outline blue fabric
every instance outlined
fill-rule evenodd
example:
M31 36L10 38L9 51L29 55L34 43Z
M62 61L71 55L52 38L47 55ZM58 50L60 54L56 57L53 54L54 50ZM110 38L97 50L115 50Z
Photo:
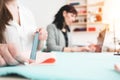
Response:
M116 63L120 63L120 56L115 56L112 54L104 53L106 54L96 53L68 53L56 52L56 62L53 64L40 65L30 66L20 66L2 67L0 69L0 76L15 73L21 75L27 78L33 79L50 80L57 80L55 79L64 80L119 80L120 78L120 73L116 72L114 69L114 64Z

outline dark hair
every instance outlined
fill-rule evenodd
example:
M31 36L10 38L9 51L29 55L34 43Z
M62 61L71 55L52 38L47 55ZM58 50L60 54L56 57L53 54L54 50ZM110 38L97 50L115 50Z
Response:
M7 8L5 4L5 1L4 0L0 0L0 43L5 43L4 32L6 28L6 25L9 25L9 21L12 20L13 20L13 18L11 14Z
M65 25L67 29L68 27L68 25L64 24L65 20L64 21L63 13L64 11L75 14L76 16L77 14L77 12L75 8L71 5L64 5L64 6L60 8L60 9L55 16L55 18L53 22L56 26L57 28L61 30Z

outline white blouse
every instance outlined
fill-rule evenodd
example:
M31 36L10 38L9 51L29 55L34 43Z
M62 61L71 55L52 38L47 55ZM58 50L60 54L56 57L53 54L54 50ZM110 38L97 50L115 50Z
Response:
M35 20L32 14L29 10L25 8L21 5L19 3L19 8L20 22L21 25L20 25L16 22L13 20L8 23L11 25L6 25L5 35L4 33L5 37L5 38L7 42L8 43L14 43L18 48L21 52L29 50L31 50L32 46L33 38L34 33L37 27L35 23Z

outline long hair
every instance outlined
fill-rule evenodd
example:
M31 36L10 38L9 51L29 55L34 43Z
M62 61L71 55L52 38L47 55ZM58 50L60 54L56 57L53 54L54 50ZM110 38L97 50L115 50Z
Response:
M13 20L13 18L11 14L7 8L5 4L5 0L0 0L0 43L5 43L4 32L6 28L6 25L9 25L9 21L12 20Z
M69 5L64 5L64 6L60 8L60 9L55 16L55 18L53 22L56 26L57 28L61 30L65 25L67 29L68 27L69 26L65 24L65 19L64 21L63 13L64 11L75 14L76 15L77 15L77 11L76 10L73 6ZM68 28L68 30L69 30L69 29Z

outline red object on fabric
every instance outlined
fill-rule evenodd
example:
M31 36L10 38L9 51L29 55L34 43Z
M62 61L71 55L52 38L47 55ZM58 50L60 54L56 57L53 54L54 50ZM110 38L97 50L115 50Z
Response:
M55 58L49 58L45 60L41 63L54 63L56 61Z

